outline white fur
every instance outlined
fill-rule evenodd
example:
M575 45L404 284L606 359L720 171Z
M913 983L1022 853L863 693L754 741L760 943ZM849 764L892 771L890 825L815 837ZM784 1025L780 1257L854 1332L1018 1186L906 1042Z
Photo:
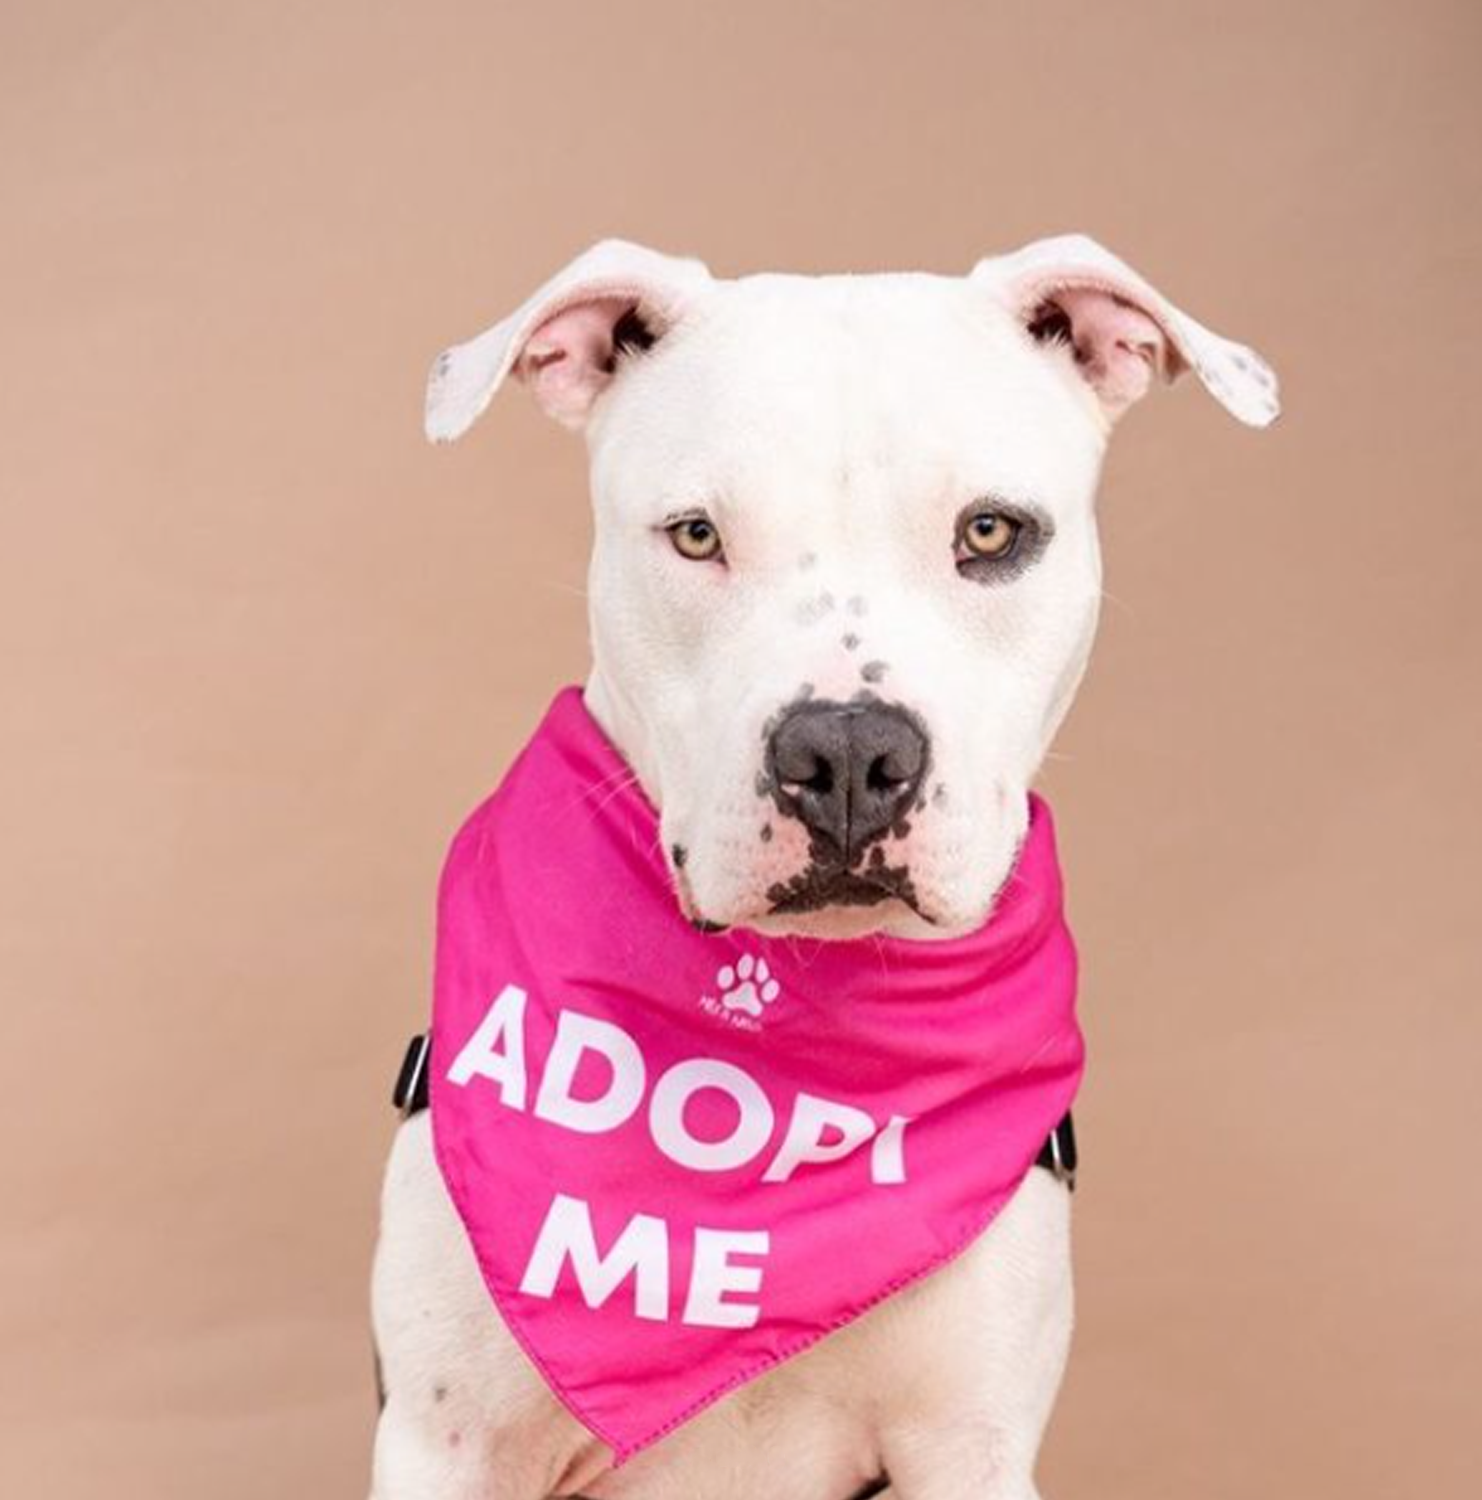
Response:
M971 929L987 917L1025 829L1028 786L1081 678L1095 629L1101 577L1093 499L1108 431L1153 377L1192 368L1234 415L1260 426L1276 415L1274 379L1256 355L1203 329L1095 243L1072 235L978 264L966 278L917 275L713 278L702 264L607 240L567 267L502 323L439 358L428 393L428 434L443 441L462 434L512 372L556 418L587 433L597 533L589 586L594 659L586 700L660 810L665 850L685 849L675 895L691 917L838 939L877 930L926 940ZM376 1439L375 1500L534 1500L577 1492L597 1500L843 1500L884 1468L897 1500L1026 1500L1072 1323L1066 1193L1047 1173L1033 1172L992 1227L954 1263L722 1401L620 1470L548 1392L499 1322L435 1169L425 1116L402 1127L388 1169L373 1304L389 1400ZM931 735L931 784L908 832L889 835L890 859L909 868L917 900L783 917L771 912L771 889L799 873L809 854L804 830L758 791L766 726L800 696L847 701L862 690L908 709ZM1038 560L1015 577L986 584L960 577L951 552L957 517L975 501L1037 510L1054 533ZM698 506L720 527L727 564L682 559L662 526ZM658 343L610 366L612 325L637 307ZM1025 328L1056 297L1072 328L1067 344L1035 342Z

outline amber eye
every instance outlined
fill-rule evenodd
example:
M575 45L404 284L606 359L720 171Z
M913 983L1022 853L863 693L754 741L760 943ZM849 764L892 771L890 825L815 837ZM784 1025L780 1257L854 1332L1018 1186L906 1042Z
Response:
M995 559L1005 558L1014 550L1023 528L1021 522L1000 512L985 510L969 516L962 529L961 546L972 557Z
M675 549L683 558L695 561L707 561L717 559L722 553L722 543L718 529L710 519L702 515L679 518L665 526Z

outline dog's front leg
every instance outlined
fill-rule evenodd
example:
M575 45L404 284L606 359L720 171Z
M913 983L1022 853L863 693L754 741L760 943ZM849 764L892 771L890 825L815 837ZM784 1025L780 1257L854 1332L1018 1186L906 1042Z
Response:
M1040 1443L1064 1372L1073 1321L1068 1190L1046 1172L1035 1170L982 1239L922 1288L929 1299L918 1322L906 1306L902 1337L892 1340L898 1360L879 1440L884 1467L891 1481L887 1500L1037 1500L1034 1473Z
M1005 1451L995 1453L981 1440L971 1448L958 1440L964 1435L942 1433L932 1453L915 1460L897 1453L890 1486L871 1500L1041 1500L1033 1476L1034 1460Z
M604 1467L600 1447L553 1398L500 1319L488 1295L433 1158L429 1116L424 1112L400 1126L388 1163L382 1205L382 1224L373 1277L373 1319L384 1387L384 1404L376 1432L371 1500L544 1500L553 1493L576 1492L585 1478Z
M519 1424L449 1399L434 1414L390 1392L376 1429L371 1500L545 1500L559 1488L559 1477L567 1467L565 1456L549 1440L549 1424Z

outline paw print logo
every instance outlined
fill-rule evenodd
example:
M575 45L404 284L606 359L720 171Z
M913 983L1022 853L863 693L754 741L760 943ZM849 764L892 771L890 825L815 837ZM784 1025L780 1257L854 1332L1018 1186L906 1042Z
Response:
M765 959L758 959L747 953L741 957L734 967L727 965L718 972L716 981L720 992L720 1003L729 1012L739 1012L752 1017L760 1017L765 1006L773 1002L780 994L780 985L772 977Z

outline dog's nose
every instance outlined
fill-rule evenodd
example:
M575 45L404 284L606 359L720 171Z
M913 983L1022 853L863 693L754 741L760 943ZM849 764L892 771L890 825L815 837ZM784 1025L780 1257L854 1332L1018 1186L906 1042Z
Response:
M796 706L777 724L768 741L768 757L780 808L832 845L846 864L853 863L863 848L895 823L918 792L928 760L928 739L912 718L899 707L875 703L843 704L816 702Z

